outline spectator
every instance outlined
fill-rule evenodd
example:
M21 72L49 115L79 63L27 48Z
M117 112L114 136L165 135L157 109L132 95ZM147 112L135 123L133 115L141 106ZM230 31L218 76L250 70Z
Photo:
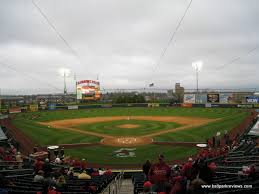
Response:
M151 193L152 183L150 181L146 181L143 186L143 190L145 194L150 194Z
M216 140L214 135L212 138L212 145L213 149L215 146L215 142Z
M216 147L219 148L220 146L220 137L221 133L219 132L217 132L216 135Z
M57 157L54 162L56 164L61 164L63 162L60 160L61 159Z
M188 194L205 194L205 190L202 189L201 185L205 185L206 183L201 179L195 178L197 179L194 179L191 183L190 188L188 192Z
M111 169L106 169L106 172L105 170L104 175L112 175L112 173Z
M55 187L51 187L48 189L48 193L46 194L61 194L61 192L57 192Z
M158 158L159 162L152 165L149 172L149 180L150 180L152 184L153 182L152 191L157 192L164 192L167 184L168 184L169 179L171 172L171 171L170 167L166 164L164 160L164 156L160 154Z
M64 190L66 187L66 181L64 176L62 175L60 176L59 176L56 182L57 188L60 190Z
M50 161L51 159L51 153L48 149L47 154L48 152L48 156L47 156Z
M62 160L65 156L64 147L62 147L62 149L60 151L60 158L62 158Z
M81 168L82 170L86 170L87 166L87 162L86 159L82 159L81 164Z
M36 145L33 149L33 153L39 152L38 151L38 147Z
M100 171L96 170L95 171L91 173L91 177L94 177L99 176L99 172Z
M70 167L67 173L67 175L69 179L73 179L74 178L74 174L73 167Z
M22 156L20 152L17 152L17 155L15 156L16 160L18 163L18 168L20 168L21 169L23 165L23 160Z
M195 175L194 176L193 163L192 165L193 159L191 158L189 158L187 163L185 164L184 164L183 168L182 172L183 170L183 174L187 179L187 190L189 186L191 181L193 180Z
M86 171L84 171L78 175L78 179L91 179L91 176L86 173Z
M142 168L143 172L146 176L146 178L148 178L148 174L152 164L151 163L148 159L143 165Z
M227 145L229 145L230 139L230 137L226 130L225 129L224 137L224 141L226 142L223 142Z
M57 149L55 149L54 152L55 157L57 158L59 154L59 150Z
M169 191L168 193L173 194L180 194L185 193L186 189L186 179L182 176L179 174L177 175L176 173L176 177L175 175L171 180L172 185L170 193Z
M34 182L36 182L43 183L44 181L44 172L41 170L39 170L37 174L36 174L34 178Z
M201 161L200 165L199 178L206 182L208 184L210 184L212 180L213 175L212 170L208 167L207 162Z
M102 168L99 168L99 175L103 175L105 172Z
M43 170L43 161L42 161L39 159L37 159L34 164L34 168L36 173L40 170Z
M45 160L45 163L44 163L42 168L45 173L45 176L49 176L52 171L52 167L50 163L49 164L49 160L47 157Z

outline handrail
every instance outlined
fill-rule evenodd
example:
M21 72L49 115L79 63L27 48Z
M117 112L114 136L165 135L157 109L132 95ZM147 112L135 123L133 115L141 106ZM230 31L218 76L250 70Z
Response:
M101 193L102 194L119 194L120 188L121 190L122 181L124 173L122 170L114 179Z

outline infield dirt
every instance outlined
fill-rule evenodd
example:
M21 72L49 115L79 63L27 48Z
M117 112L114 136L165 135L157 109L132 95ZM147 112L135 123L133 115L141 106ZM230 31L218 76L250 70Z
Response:
M83 118L71 119L61 120L46 122L39 122L40 124L49 126L53 128L63 129L77 132L82 134L91 135L97 136L103 138L101 141L102 144L112 146L133 146L149 144L153 142L152 137L168 133L191 128L208 124L208 123L216 121L221 119L213 119L193 117L169 116L130 116L130 119L135 120L157 121L164 122L174 122L184 125L180 127L162 131L160 131L137 137L115 137L110 135L93 132L92 131L82 130L74 128L77 125L94 123L114 121L123 120L129 120L129 116L114 116L112 117L99 117ZM126 124L125 128L130 128L134 129L136 126L133 124Z

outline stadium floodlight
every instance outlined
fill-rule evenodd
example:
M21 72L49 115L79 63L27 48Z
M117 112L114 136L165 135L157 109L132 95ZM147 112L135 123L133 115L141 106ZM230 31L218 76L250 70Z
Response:
M203 65L203 62L201 61L195 61L197 62L193 62L192 65L192 66L196 73L196 91L198 97L199 85L199 73L202 69Z
M68 94L67 93L66 81L66 77L68 77L69 76L71 72L70 69L65 68L61 68L59 71L60 75L64 78L64 95Z

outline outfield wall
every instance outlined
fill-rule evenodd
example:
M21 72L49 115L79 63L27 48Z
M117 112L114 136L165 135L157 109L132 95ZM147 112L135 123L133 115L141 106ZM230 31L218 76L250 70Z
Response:
M242 108L251 109L255 108L259 108L259 104L231 104L209 103L202 104L196 103L177 103L173 104L167 103L125 103L123 104L99 104L79 105L81 104L76 105L56 104L49 104L46 106L42 107L34 104L21 107L12 108L8 109L1 109L2 113L8 113L10 114L24 112L48 111L59 110L74 110L83 109L104 108L116 108L143 107L173 107L194 108Z

